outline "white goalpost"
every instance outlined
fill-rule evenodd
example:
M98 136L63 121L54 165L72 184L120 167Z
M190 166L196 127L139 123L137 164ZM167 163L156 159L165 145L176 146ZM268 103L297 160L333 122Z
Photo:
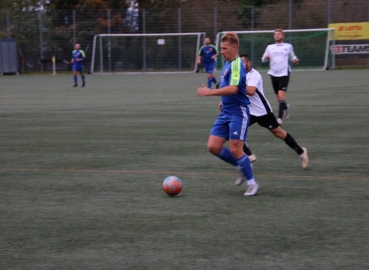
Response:
M320 70L335 69L335 59L334 54L331 53L331 46L335 46L335 41L334 28L318 28L316 29L305 29L283 30L285 34L285 42L290 43L293 45L295 53L300 60L299 65L294 65L293 70ZM258 69L267 69L269 65L261 63L261 58L267 46L274 43L274 39L273 36L274 30L265 30L261 31L255 30L257 31L232 31L237 33L240 40L240 53L248 53L253 61L253 65ZM221 36L228 31L218 32L216 41L217 47L219 49ZM217 68L220 68L220 65L225 64L219 61Z
M202 41L205 37L205 32L195 32L191 33L164 33L142 34L99 34L94 36L92 56L90 72L93 73L183 73L196 72L197 68L197 53L202 45Z

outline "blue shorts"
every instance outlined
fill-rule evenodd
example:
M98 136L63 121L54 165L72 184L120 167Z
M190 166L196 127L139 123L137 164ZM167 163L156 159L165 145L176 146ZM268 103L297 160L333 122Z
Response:
M247 132L250 118L249 110L245 109L242 115L232 115L222 112L218 117L214 123L212 128L209 135L211 135L223 138L227 140L240 140L245 141L247 136Z
M83 72L84 68L84 66L82 65L73 65L73 71Z
M205 64L204 62L203 65L204 69L205 67L206 73L208 73L212 74L214 72L215 66L215 60L214 62Z

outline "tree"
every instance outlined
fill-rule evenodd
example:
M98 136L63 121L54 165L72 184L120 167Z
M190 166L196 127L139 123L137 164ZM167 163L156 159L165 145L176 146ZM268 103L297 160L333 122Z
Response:
M10 9L12 5L13 1L11 0L2 0L4 1L0 1L0 10L3 9L3 10L8 9Z
M240 0L201 0L203 1L195 0L133 0L138 3L140 8L143 9L143 8L147 9L156 8L201 8L206 7L213 8L211 7L230 6L236 6L238 5Z
M61 10L68 9L75 9L77 5L78 5L80 1L76 0L53 0L52 2L51 0L48 6L48 9L53 10L57 10L57 9Z
M127 5L128 0L124 1L116 0L107 0L103 1L99 0L81 0L83 1L76 0L54 0L49 2L51 3L47 6L51 9L102 9L106 10L107 9L124 9L128 6Z
M4 0L0 1L0 9L5 9L17 11L30 11L43 9L48 3L48 1L46 0Z

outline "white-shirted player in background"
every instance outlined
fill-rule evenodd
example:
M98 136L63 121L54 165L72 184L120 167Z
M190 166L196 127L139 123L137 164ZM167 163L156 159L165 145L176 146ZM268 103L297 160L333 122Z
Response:
M241 54L240 56L245 65L247 73L246 78L246 90L250 103L248 106L250 111L250 118L249 127L255 123L258 123L259 125L268 129L273 133L275 137L282 139L285 143L299 155L302 165L304 169L308 167L309 159L307 153L307 149L298 145L292 136L281 128L277 121L270 104L264 94L262 77L258 71L252 68L252 63L248 54ZM244 147L244 151L248 156L253 155L250 149L249 149L245 143ZM242 184L242 180L238 179L237 178L236 185Z
M286 119L289 119L289 106L286 102L286 93L291 71L290 62L296 65L299 61L294 52L292 45L288 43L284 43L284 33L282 29L276 29L274 32L274 36L275 44L268 45L263 55L262 60L263 63L270 61L270 69L268 73L271 77L273 88L279 102L278 123L282 124L283 115L285 114Z

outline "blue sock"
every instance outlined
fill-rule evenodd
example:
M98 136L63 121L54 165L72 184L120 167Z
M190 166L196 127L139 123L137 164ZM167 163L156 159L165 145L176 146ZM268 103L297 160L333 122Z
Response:
M77 76L75 74L74 79L75 84L77 84Z
M85 77L86 76L82 75L81 74L82 82L85 83Z
M242 172L248 181L254 179L254 177L250 161L247 155L245 153L245 155L238 159L237 162L239 168Z
M208 88L210 89L212 85L212 78L208 78L207 83Z
M216 85L217 83L217 81L215 77L213 77L212 79L212 83L213 81Z
M223 147L219 153L218 153L217 157L218 157L224 161L234 166L236 166L238 165L237 161L234 157L231 152L228 148Z

